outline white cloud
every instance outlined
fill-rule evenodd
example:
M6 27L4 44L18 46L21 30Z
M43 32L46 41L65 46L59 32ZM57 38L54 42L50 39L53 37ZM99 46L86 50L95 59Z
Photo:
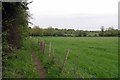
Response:
M83 13L98 14L115 14L117 13L118 3L119 0L33 0L33 2L30 6L31 9L30 10L34 13L39 14L37 13L50 15L54 14L52 15L63 14L68 14L77 13L81 13L85 14Z
M110 26L115 26L117 25L115 21L117 21L118 7L118 1L120 0L33 0L33 4L32 2L29 6L31 15L32 14L34 15L31 17L35 18L32 20L34 24L41 26L47 25L45 26L50 26L52 25L48 23L51 23L51 19L52 21L52 24L56 26L60 26L60 25L64 27L64 26L68 25L68 24L64 24L66 23L70 22L73 25L77 25L79 24L77 20L81 21L84 26L88 26L92 26L91 22L92 24L93 22L91 21L97 21L96 24L93 24L93 26L97 26L96 27L96 28L101 27L97 25L97 24L102 25L103 25L103 21L100 19L93 17L96 16L110 16L108 17L112 16L112 18L101 17L106 19L105 20L106 23L104 23L109 25L106 26L112 25ZM64 17L65 20L66 18L72 19L75 21L70 20L69 20L63 24L63 23L57 21L61 21L60 17L62 17L62 21ZM85 18L83 19L89 22L84 23L82 20L81 20L77 18L81 17ZM94 18L94 20L90 20L89 18L90 16ZM114 22L109 24L109 22L111 18L111 22L112 21ZM69 23L70 27L71 25ZM114 20L113 18L114 15ZM55 19L57 20L52 20ZM54 18L52 19L50 18ZM108 21L106 20L108 19ZM87 25L85 24L87 23ZM91 27L87 27L89 28Z

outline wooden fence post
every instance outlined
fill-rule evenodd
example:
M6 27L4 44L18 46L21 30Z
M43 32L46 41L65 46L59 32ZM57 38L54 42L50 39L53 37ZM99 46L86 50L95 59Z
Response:
M42 52L43 54L45 50L45 42L44 41L40 41L39 43L40 47L40 49Z
M52 49L52 54L51 54L53 62L54 60L54 46Z
M44 40L42 44L43 46L42 45L43 53L45 52L45 44Z
M50 58L51 50L51 43L50 41L49 48L49 56Z
M70 53L70 49L69 47L65 57L64 62L61 69L61 72L63 72L64 67L68 58L68 54Z

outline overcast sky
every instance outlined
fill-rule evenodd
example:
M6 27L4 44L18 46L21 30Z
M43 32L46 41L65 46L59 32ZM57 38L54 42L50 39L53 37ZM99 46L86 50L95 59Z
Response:
M41 27L42 28L46 28L50 26L54 27L55 28L65 28L76 29L93 30L99 30L101 26L109 27L113 26L114 28L118 28L118 1L120 0L33 0L33 3L32 3L28 6L30 10L29 10L32 15L33 20L32 18L30 21L35 25L37 25ZM28 0L30 1L32 0Z

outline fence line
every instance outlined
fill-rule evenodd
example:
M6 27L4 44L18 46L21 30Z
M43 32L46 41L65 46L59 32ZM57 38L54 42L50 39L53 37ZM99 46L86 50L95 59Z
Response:
M49 44L49 58L51 54L51 41Z
M62 64L61 72L63 72L64 67L68 58L68 54L70 53L70 48L68 48L68 52L66 54L63 65Z
M80 75L75 73L79 72L78 71L78 68L75 68L78 66L74 67L76 66L72 67L74 66L70 66L70 63L69 65L65 65L67 64L68 57L71 50L72 49L68 48L66 53L65 56L64 61L63 59L60 63L60 59L58 55L57 57L55 50L55 46L54 48L51 42L50 42L46 44L47 43L43 40L39 41L41 40L37 41L39 42L40 50L43 54L44 53L49 57L46 57L50 59L49 62L53 61L54 63L54 65L55 63L60 70L60 73L61 75L64 74L63 72L67 73L66 74L62 76L67 77L71 77L72 78L73 77L84 78ZM65 67L69 67L68 66L72 69L69 70Z

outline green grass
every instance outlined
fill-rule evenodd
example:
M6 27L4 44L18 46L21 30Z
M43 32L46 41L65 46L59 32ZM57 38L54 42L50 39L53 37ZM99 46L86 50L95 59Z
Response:
M36 51L35 52L38 56L38 57L42 62L44 66L48 73L48 78L52 77L62 77L69 78L69 77L73 78L77 77L90 78L114 78L118 77L118 38L116 37L30 37L32 38L28 38L24 41L22 49L18 50L14 52L13 58L6 60L6 68L3 75L5 76L3 77L14 78L38 78L39 76L35 68L35 66L32 60L31 55L32 51ZM68 59L63 72L61 74L60 72L60 68L62 65L68 48L71 48L70 53L68 57ZM38 41L39 40L44 40L46 44L46 49L44 54L40 51L40 47ZM54 48L54 54L50 54L53 56L49 57L48 56L48 48L50 41L52 44L52 48Z
M60 66L58 67L62 66L64 58L68 48L70 48L71 49L64 72L60 74L59 73L59 77L80 77L89 78L93 77L98 78L113 78L118 77L118 38L114 37L45 37L41 38L42 37L38 38L32 38L33 40L37 42L39 38L41 40L45 40L45 41L48 47L50 41L52 43L52 47L56 48L55 49L54 54L56 58L57 64ZM42 60L44 65L47 66L49 72L50 73L48 77L56 77L59 70L55 68L58 66L49 66L51 65L50 60L49 61L47 54L48 56L47 51L45 55L43 55L38 53L39 58ZM47 49L48 51L48 48Z
M10 58L6 59L5 64L6 64L5 67L5 71L3 73L3 78L39 78L38 72L37 72L34 64L32 60L31 54L32 52L31 48L32 48L31 42L28 40L24 40L23 46L22 49L18 50L16 50L12 53L10 55L12 56Z

